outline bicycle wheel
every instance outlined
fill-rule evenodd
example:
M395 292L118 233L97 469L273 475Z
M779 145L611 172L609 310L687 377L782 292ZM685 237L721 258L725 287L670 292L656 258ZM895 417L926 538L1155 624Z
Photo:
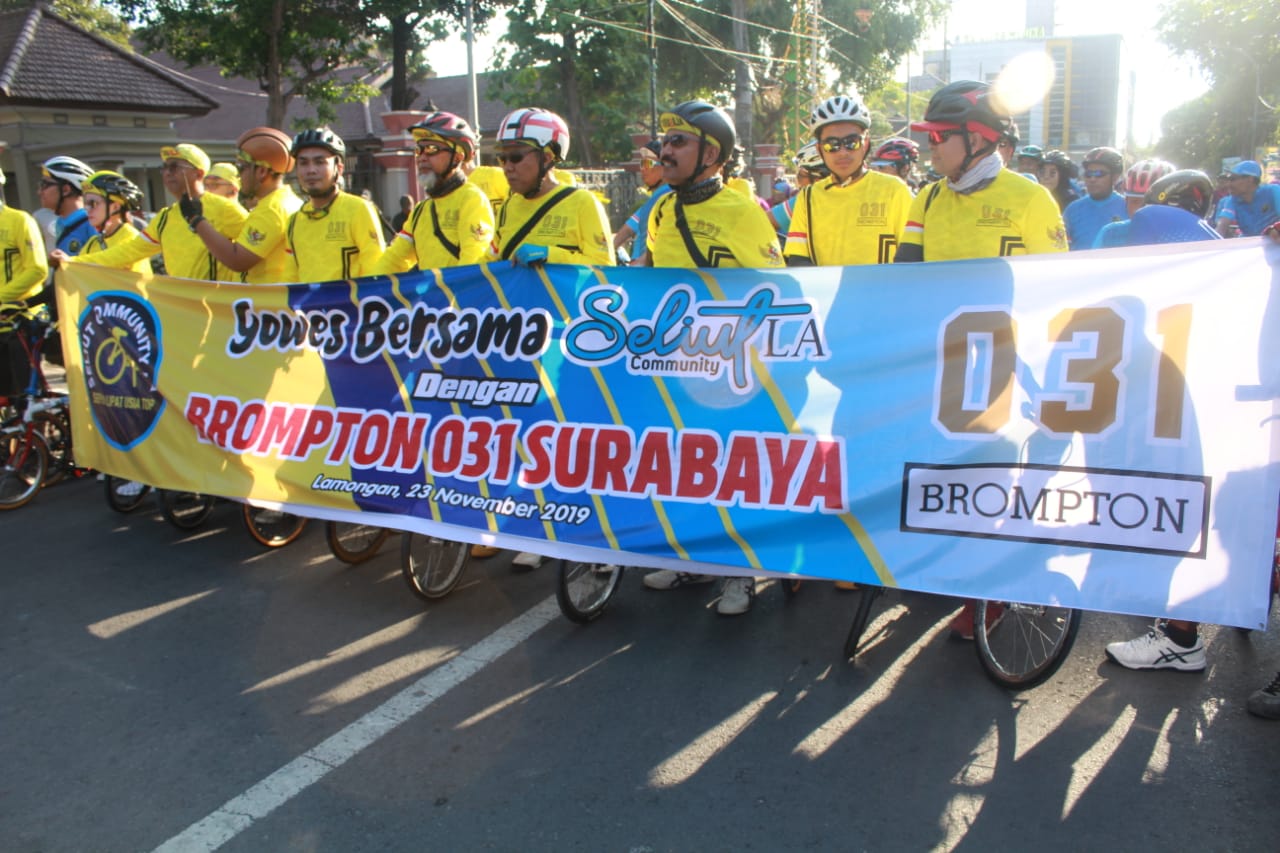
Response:
M147 494L151 491L151 487L142 483L109 475L105 475L104 484L106 500L111 509L119 513L130 513L139 506Z
M349 564L357 564L371 559L378 551L390 533L388 529L372 525L360 523L328 521L326 525L326 538L332 553L340 560Z
M423 599L432 600L445 597L455 588L461 579L468 561L470 548L469 544L408 532L403 538L401 549L401 563L402 573L411 591Z
M979 600L976 605L974 620L975 647L983 669L992 680L1006 688L1021 689L1035 686L1052 676L1065 660L1073 644L1079 628L1081 612L1068 608Z
M309 521L306 517L296 515L280 510L254 506L247 503L243 505L243 518L246 528L254 539L264 547L277 548L290 544L300 536Z
M204 522L212 511L215 500L213 496L181 491L161 490L160 495L162 512L166 520L178 528L184 530L194 529Z
M612 564L590 563L561 559L559 563L558 579L556 595L561 612L572 621L585 624L597 618L604 610L618 588L624 567Z
M70 427L65 413L57 410L36 413L33 419L35 428L45 440L49 455L47 474L43 485L47 487L62 481L74 468Z
M48 451L43 438L37 432L24 430L17 433L0 437L0 510L15 509L28 503L42 487L48 470Z

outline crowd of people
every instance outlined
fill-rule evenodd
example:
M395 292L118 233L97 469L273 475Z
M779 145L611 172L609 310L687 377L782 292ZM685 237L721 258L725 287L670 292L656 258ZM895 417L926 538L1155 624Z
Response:
M558 167L569 155L571 134L560 115L538 108L515 109L500 122L495 143L499 168L478 165L479 137L463 117L434 111L411 128L423 198L403 198L390 245L385 244L379 213L368 200L343 190L344 141L325 127L291 136L269 127L249 128L238 138L235 164L212 164L203 150L189 142L161 148L163 184L174 201L139 228L134 223L143 195L129 179L61 155L44 162L40 202L57 216L47 261L40 229L29 214L0 206L0 229L6 261L0 301L40 300L50 264L88 263L144 270L158 254L170 276L251 283L326 281L490 261L701 268L860 265L1010 256L1266 234L1276 240L1280 187L1264 183L1258 162L1242 161L1223 174L1217 190L1206 174L1149 158L1128 166L1115 148L1094 148L1077 167L1065 153L1020 145L1019 129L982 83L960 80L938 90L913 130L928 135L929 169L920 177L920 147L909 138L890 138L872 149L870 112L857 95L831 96L811 110L811 135L795 157L795 186L775 184L767 201L740 174L744 160L730 115L708 102L687 101L660 114L661 135L637 150L644 201L614 234L599 198ZM1203 670L1205 659L1196 624L1169 620L1138 639L1107 646L1108 657L1132 669ZM726 578L716 605L720 615L748 612L756 590L753 577ZM647 589L668 590L713 582L710 575L660 569L643 578ZM1250 711L1280 720L1280 675L1250 700ZM974 629L971 603L952 623L953 636L972 639ZM542 558L521 553L513 563L533 568ZM475 546L474 556L489 556L495 549ZM288 182L292 172L303 197Z

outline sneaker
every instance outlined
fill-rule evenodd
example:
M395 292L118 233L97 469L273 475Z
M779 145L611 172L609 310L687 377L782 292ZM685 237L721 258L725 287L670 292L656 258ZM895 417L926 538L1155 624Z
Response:
M1190 672L1202 671L1207 663L1203 645L1198 636L1193 647L1188 648L1177 644L1156 627L1146 634L1129 641L1112 643L1106 646L1105 654L1113 661L1129 669L1171 669Z
M491 546L480 544L473 544L470 549L470 558L483 559L489 558L499 553L501 549L495 546Z
M140 495L146 486L140 481L129 481L115 489L116 493L122 496L132 497Z
M741 615L749 610L755 594L754 583L754 577L735 577L726 579L717 607L717 612L721 615Z
M1280 719L1280 672L1278 672L1274 680L1267 686L1256 691L1247 698L1247 709L1250 713L1262 718L1274 720Z
M710 575L698 574L668 570L658 570L644 576L643 583L646 588L657 590L668 590L690 585L706 584L712 582L715 578Z
M513 558L512 563L513 568L517 567L523 569L529 570L538 568L542 564L544 557L541 555L529 552L520 552Z

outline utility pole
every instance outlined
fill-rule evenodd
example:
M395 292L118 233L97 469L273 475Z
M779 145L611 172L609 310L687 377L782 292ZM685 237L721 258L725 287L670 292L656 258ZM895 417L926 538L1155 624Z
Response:
M655 0L648 0L647 24L649 63L650 113L650 133L652 139L658 139L657 110L657 67L655 17Z
M753 149L752 128L753 98L754 83L752 70L745 57L748 45L745 22L746 16L746 0L731 0L731 8L734 19L732 26L734 49L740 55L735 58L735 121L738 139L738 143L746 149L748 162L751 158Z

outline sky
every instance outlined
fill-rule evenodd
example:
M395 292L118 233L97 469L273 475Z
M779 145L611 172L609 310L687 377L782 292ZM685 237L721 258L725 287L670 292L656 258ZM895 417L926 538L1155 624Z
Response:
M1117 33L1124 35L1130 63L1137 72L1135 87L1134 142L1142 147L1155 141L1159 134L1160 117L1170 109L1201 94L1208 85L1191 62L1171 55L1155 36L1155 24L1160 16L1161 0L1057 0L1055 36L1091 35ZM947 38L984 37L1021 32L1025 27L1025 0L953 0L945 31ZM467 73L465 46L460 35L432 48L431 62L441 76ZM491 24L491 33L477 37L475 60L477 73L486 69L494 46L504 27L505 19L500 17ZM921 41L924 49L942 48L944 29L939 25ZM911 63L917 71L921 66L918 54Z

